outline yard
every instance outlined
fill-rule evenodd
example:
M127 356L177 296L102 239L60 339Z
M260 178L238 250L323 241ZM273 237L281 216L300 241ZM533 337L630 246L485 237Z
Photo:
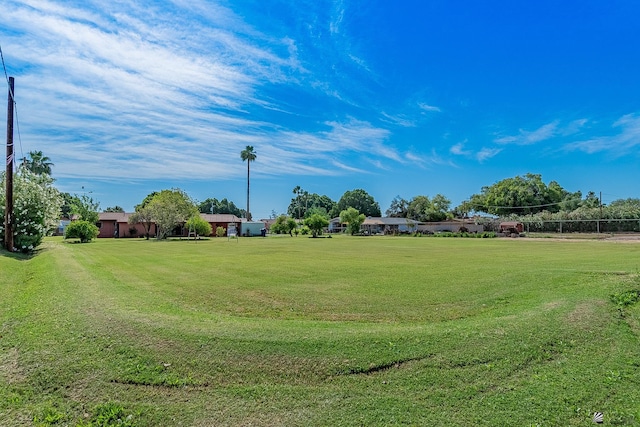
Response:
M419 425L442 426L589 426L595 411L603 411L605 425L640 426L640 303L635 303L640 289L640 244L591 240L569 241L522 239L443 239L410 237L337 237L330 239L280 236L264 238L159 241L138 239L102 239L89 244L73 244L50 238L41 252L31 259L0 252L0 425L89 426L116 425L143 426L288 426Z

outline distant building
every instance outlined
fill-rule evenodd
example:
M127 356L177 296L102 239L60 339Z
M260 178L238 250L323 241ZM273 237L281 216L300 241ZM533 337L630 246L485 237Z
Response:
M367 217L361 227L361 232L368 234L410 234L415 232L424 233L431 233L449 231L454 232L465 231L473 233L484 232L484 226L477 224L471 219L454 219L446 221L436 222L420 222L407 218L385 217ZM335 218L331 220L328 228L330 233L343 232L346 228L346 224L341 223L339 218Z
M138 237L145 236L146 231L143 223L130 224L129 219L133 213L107 212L99 213L99 221L96 225L99 227L99 238L113 238ZM215 236L217 227L225 228L225 235L229 224L234 224L238 230L243 220L232 214L200 214L200 216L212 226L212 235ZM188 229L182 224L174 230L173 235L188 237ZM151 237L155 236L157 232L156 224L152 221L149 233ZM262 223L261 227L265 227Z

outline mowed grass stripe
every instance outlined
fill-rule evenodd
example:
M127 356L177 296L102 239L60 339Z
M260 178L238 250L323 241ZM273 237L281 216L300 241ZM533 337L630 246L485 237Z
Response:
M340 238L329 239L286 238L192 241L101 240L86 246L53 241L43 253L27 262L1 257L1 267L21 272L1 279L8 296L1 304L3 329L0 385L8 403L0 404L1 424L12 425L56 410L64 418L58 424L75 425L98 404L115 401L140 425L496 425L586 425L591 410L603 410L608 419L637 425L638 365L637 312L633 306L622 317L608 296L637 286L638 247L600 242L572 242L403 238ZM7 366L18 367L20 375L9 375Z

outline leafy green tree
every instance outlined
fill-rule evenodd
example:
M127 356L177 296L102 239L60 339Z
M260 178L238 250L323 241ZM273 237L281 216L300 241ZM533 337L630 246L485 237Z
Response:
M336 203L332 199L325 195L320 195L316 193L310 193L300 189L296 197L292 199L287 211L288 215L294 218L300 219L309 217L314 213L319 212L315 209L321 209L327 212L331 212ZM294 191L298 188L297 186Z
M75 238L80 239L80 243L86 243L90 242L97 237L99 233L99 229L95 224L85 220L75 220L70 223L66 228L64 238L67 239L73 239Z
M465 200L453 210L452 213L456 218L467 218L470 212L474 211L472 203L468 200Z
M569 192L565 192L563 199L559 206L561 211L569 212L573 211L581 206L582 202L582 195L581 191L571 193Z
M286 215L281 215L276 218L276 219L274 223L270 226L270 232L274 234L281 234L285 233L285 225L287 217Z
M198 208L201 213L218 214L230 214L235 215L239 217L244 217L245 213L242 209L238 208L233 202L226 199L219 200L215 198L207 198L206 200L198 204Z
M333 217L339 216L340 212L349 208L351 206L367 217L381 217L380 205L374 199L372 196L362 189L354 189L356 190L346 191L338 202L331 211L330 214Z
M163 190L155 195L147 205L157 228L156 239L165 239L174 228L184 222L198 211L195 204L185 192L179 189L174 189L170 190Z
M600 205L600 200L598 196L592 191L589 191L585 197L581 205L582 207L589 208L598 208Z
M314 214L304 220L304 224L312 231L312 236L315 237L322 234L323 229L329 225L329 220L325 217L319 214Z
M13 199L14 203L13 216L13 243L15 250L25 253L31 253L41 244L43 237L51 233L57 226L60 218L60 211L63 201L61 194L53 185L53 180L48 174L36 174L25 168L19 168L13 179ZM0 240L3 244L5 240L4 217L5 219L6 189L5 174L3 171L0 175Z
M406 218L408 214L409 201L408 201L397 195L391 202L389 209L385 212L386 216L391 217Z
M147 206L159 192L155 191L151 192L153 193L148 194L138 206L143 207Z
M621 199L615 200L608 205L603 207L604 216L609 218L622 219L636 219L640 218L640 199L636 198L629 198L625 199Z
M247 145L245 149L241 151L240 155L243 162L247 160L247 201L246 218L251 221L250 207L249 203L250 197L250 163L256 159L257 155L254 150L254 147Z
M528 173L524 176L519 176L502 180L491 186L483 186L481 194L473 195L470 200L474 205L474 210L501 216L531 214L542 211L557 212L560 208L560 204L566 196L566 192L559 184L552 182L548 187L542 180L541 175Z
M61 193L62 201L63 199L62 205L60 209L61 210L60 214L62 218L70 219L73 213L73 203L74 197L70 193L64 192L66 193Z
M426 221L430 222L434 222L443 221L448 218L448 213L449 212L451 201L441 194L436 194L432 199L429 207L426 212Z
M285 226L286 226L286 232L288 232L291 236L294 229L295 230L298 226L298 222L293 218L289 218L291 217L287 218Z
M86 194L80 195L82 196L74 195L72 202L72 212L79 217L78 219L87 221L91 223L96 224L99 220L98 209L99 211L99 202L94 201L92 197Z
M140 204L135 207L135 212L131 215L130 215L128 220L129 224L135 224L139 223L143 224L145 231L145 238L149 241L151 225L153 224L153 213L151 209L146 205Z
M427 220L427 211L431 208L432 202L427 196L421 195L413 197L409 203L407 210L407 217L415 220L423 222Z
M634 211L640 210L640 198L628 198L626 199L618 199L611 202L608 206L611 208L622 209L626 209Z
M130 216L128 220L129 224L135 224L139 223L143 224L145 232L145 236L146 240L149 240L151 227L153 223L153 212L149 205L155 196L159 194L158 192L154 191L146 196L141 203L135 206L135 212Z
M364 214L361 214L356 208L350 207L340 213L340 221L347 224L347 230L352 236L359 232L362 225L366 218Z
M103 212L119 213L123 213L125 212L124 208L121 207L117 205L113 207L109 207L105 208Z
M34 173L38 175L46 174L51 176L51 167L55 165L50 161L51 159L44 155L42 151L30 151L28 154L28 158L23 159L23 165L29 170Z
M297 221L293 218L289 217L285 215L281 215L276 218L276 221L272 224L270 228L270 232L276 234L283 234L287 233L292 235L292 231L296 229L298 225Z
M440 194L436 194L431 200L428 196L415 196L409 203L407 210L407 217L422 222L434 222L446 220L451 214L449 213L450 201L446 197Z
M198 214L194 214L188 219L186 223L186 227L190 230L194 230L198 236L210 236L212 233L212 227L210 223L206 221Z
M314 206L310 208L305 212L305 217L309 217L314 214L319 214L323 216L328 219L330 218L329 213L326 208L317 206Z

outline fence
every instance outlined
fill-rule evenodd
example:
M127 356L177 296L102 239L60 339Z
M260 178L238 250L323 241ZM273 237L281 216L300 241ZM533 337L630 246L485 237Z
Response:
M525 227L525 232L540 232L563 233L623 233L640 232L640 219L584 219L582 220L532 220L534 221L521 220Z

